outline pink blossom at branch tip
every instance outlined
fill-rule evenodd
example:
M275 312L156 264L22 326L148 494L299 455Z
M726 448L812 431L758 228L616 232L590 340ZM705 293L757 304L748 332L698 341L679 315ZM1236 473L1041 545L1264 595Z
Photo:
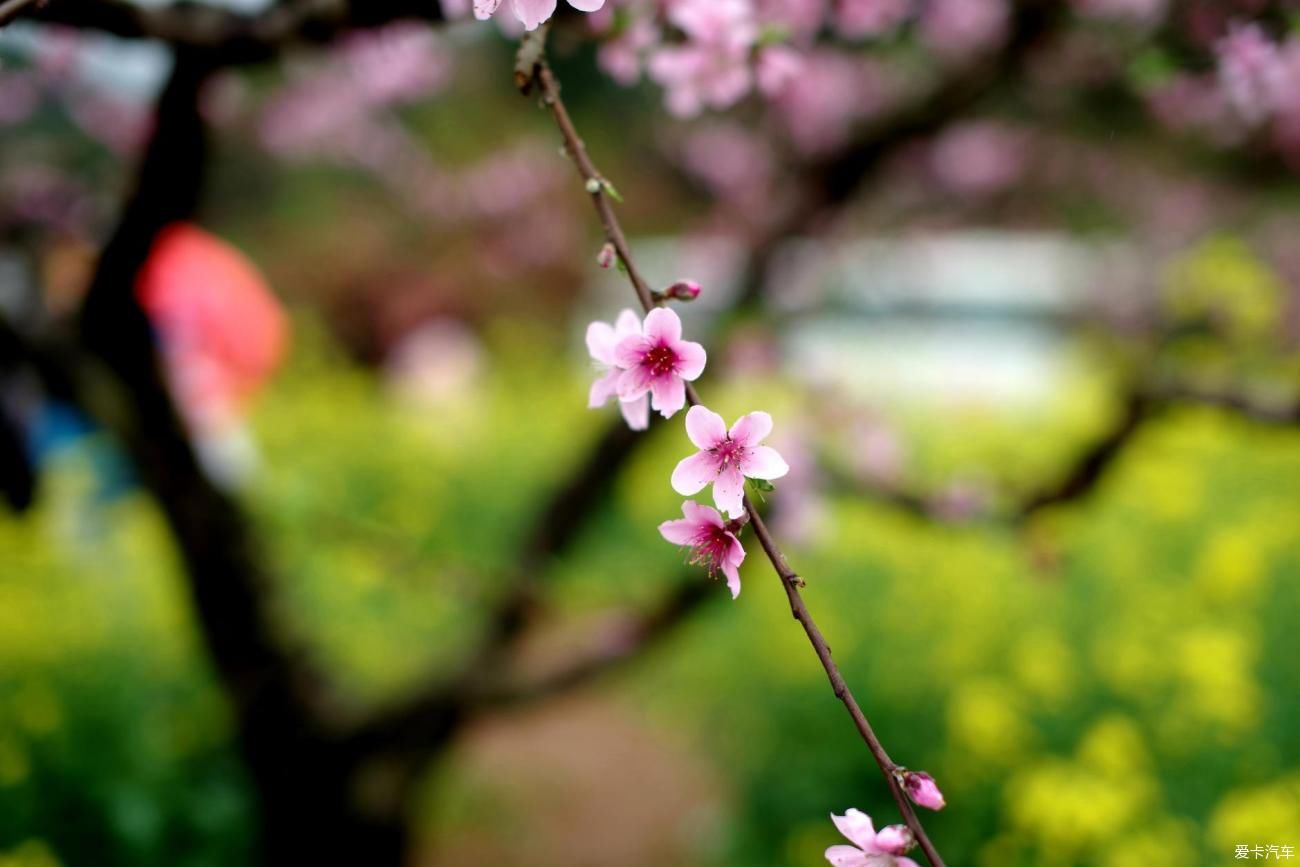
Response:
M826 860L836 867L919 867L914 860L901 856L916 843L910 830L903 826L890 826L877 833L869 816L856 809L850 809L842 816L830 814L838 830L855 846L840 845L829 847L825 852Z
M705 567L712 578L720 570L726 578L733 599L738 597L740 590L739 567L745 558L745 551L736 536L728 530L722 517L715 509L686 500L683 504L684 519L666 521L658 526L661 534L667 541L691 548L691 564Z
M589 394L589 408L597 408L605 405L611 397L617 395L619 382L625 372L617 363L616 348L619 342L626 337L640 335L641 323L634 311L626 309L621 312L613 325L597 321L589 324L586 334L586 343L592 359L607 369L592 385ZM646 395L626 400L620 399L620 409L630 428L634 430L643 430L648 427L649 413L649 400Z
M744 478L770 480L784 477L790 469L776 449L759 444L772 432L772 417L767 412L753 412L743 416L728 430L721 416L702 406L693 406L686 416L686 430L691 441L700 451L680 461L672 474L671 482L674 490L687 497L696 493L713 483L713 497L718 508L734 519L744 515Z
M933 777L927 773L921 772L903 771L903 785L910 799L918 805L933 810L942 810L946 805L944 797Z
M623 371L618 382L618 395L623 402L633 401L649 393L653 407L667 419L685 406L685 382L697 379L704 369L707 361L706 352L700 344L681 339L681 320L673 310L657 307L646 316L641 333L622 337L613 349L615 362Z
M604 269L608 269L612 267L616 260L616 252L614 247L611 243L607 242L601 247L596 259L598 266Z
M702 289L698 282L691 280L679 280L670 286L664 293L665 297L681 301L692 301L700 296Z
M511 6L516 16L528 31L534 30L554 14L558 0L511 0ZM473 9L475 17L481 20L486 20L492 16L502 4L502 0L474 0ZM584 12L593 12L600 9L604 4L604 0L567 0L570 6Z

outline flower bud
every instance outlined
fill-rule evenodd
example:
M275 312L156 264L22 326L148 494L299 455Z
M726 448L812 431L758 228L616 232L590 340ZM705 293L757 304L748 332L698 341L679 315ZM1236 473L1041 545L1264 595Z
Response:
M616 252L612 243L606 242L600 250L596 258L597 264L604 269L608 269L612 267L616 259Z
M701 287L697 282L690 280L680 280L669 287L664 293L664 297L681 301L691 301L697 298L701 292Z
M875 844L883 853L891 855L900 855L904 854L916 845L916 840L912 831L906 825L891 825L880 830L876 835Z
M910 799L918 805L933 810L941 810L946 804L944 797L932 776L923 772L902 771L903 785Z

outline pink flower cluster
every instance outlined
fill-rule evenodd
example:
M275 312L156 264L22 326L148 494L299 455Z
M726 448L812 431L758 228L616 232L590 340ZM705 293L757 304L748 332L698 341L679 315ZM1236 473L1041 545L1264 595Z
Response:
M510 7L515 15L528 31L534 30L553 15L557 7L557 0L510 0ZM503 0L473 0L473 10L475 17L481 20L488 20L502 5ZM599 10L604 4L604 0L566 0L572 7L584 12L593 12Z
M690 563L705 567L710 575L723 574L734 599L740 593L739 567L746 556L737 534L748 518L744 494L746 478L766 482L785 476L790 468L776 450L761 443L772 432L773 420L767 412L750 412L728 428L721 416L697 404L686 415L686 433L698 451L679 462L670 479L675 491L689 497L712 485L716 509L687 500L683 505L683 518L662 523L659 531L666 540L690 549ZM633 310L623 310L613 324L595 321L587 327L586 342L590 356L602 369L589 391L589 408L601 407L616 396L626 423L635 431L647 428L651 407L668 419L687 403L686 383L700 377L708 358L702 346L682 338L682 324L674 310L657 306L641 321ZM690 301L700 294L699 284L691 280L681 280L656 296L665 300Z
M657 308L649 312L643 324L632 310L624 310L613 325L595 321L588 326L586 341L591 358L605 367L605 373L592 386L589 397L589 407L594 408L605 405L610 397L617 396L625 418L632 429L642 431L648 424L648 410L652 407L667 419L684 407L686 402L685 383L697 379L705 367L707 356L701 344L681 339L681 321L675 312L666 308Z

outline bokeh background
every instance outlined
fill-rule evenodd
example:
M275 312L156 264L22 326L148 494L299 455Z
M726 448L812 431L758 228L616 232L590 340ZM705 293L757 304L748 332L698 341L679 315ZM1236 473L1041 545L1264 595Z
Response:
M400 838L401 859L342 846L336 864L815 867L837 836L826 815L856 806L888 824L895 810L751 537L738 601L660 538L655 525L680 513L667 476L689 449L679 418L627 437L613 407L588 411L584 326L635 304L622 274L596 266L600 230L546 114L511 81L516 33L507 23L400 21L205 69L190 106L209 143L195 159L143 149L173 123L155 113L157 93L185 78L166 43L99 34L66 0L0 30L0 333L6 500L0 511L0 866L180 867L305 861L259 842L288 822L306 859L343 824L311 799L329 787L294 763L346 753L341 811ZM631 35L646 6L620 3L611 22L562 13L550 38L554 67L590 151L624 197L619 212L651 281L700 280L702 298L677 310L711 356L700 390L724 417L767 408L791 468L766 506L845 674L895 759L938 776L950 807L923 819L950 865L1226 864L1239 846L1300 846L1300 266L1295 181L1300 55L1286 8L1258 2L876 3L853 19L842 4L757 3L754 14L801 57L792 81L686 118L640 70ZM90 303L112 258L99 256L152 160L164 176L203 180L203 196L119 297L147 314L150 340ZM155 348L180 419L152 418L123 357ZM195 557L251 593L255 624L225 618ZM260 713L302 728L303 753L257 751ZM148 443L180 430L196 459ZM406 719L400 713L426 696L457 701ZM819 9L810 29L784 9ZM238 679L246 658L266 681Z

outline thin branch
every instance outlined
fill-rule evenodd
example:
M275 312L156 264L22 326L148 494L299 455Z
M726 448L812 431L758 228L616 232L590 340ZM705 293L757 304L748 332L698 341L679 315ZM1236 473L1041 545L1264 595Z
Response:
M804 584L791 568L751 502L746 497L745 506L763 550L779 575L790 602L793 615L798 619L824 668L836 695L845 705L857 729L881 769L900 812L933 867L944 867L942 859L927 835L900 784L901 767L891 759L879 741L834 661L830 649L807 608L798 589ZM607 182L591 160L562 100L558 83L543 59L534 69L534 80L564 140L566 151L582 178L604 229L606 240L613 246L627 273L638 298L646 312L657 306L652 291L640 274L609 198ZM687 397L692 406L700 403L698 394L688 384Z
M676 630L705 602L716 597L712 587L694 574L685 577L651 612L623 616L619 624L610 630L619 634L615 640L602 642L576 655L550 671L531 680L477 687L466 698L472 710L498 710L552 697L584 685L638 658L649 648Z
M0 27L5 26L28 10L44 4L48 0L5 0L0 3Z
M257 14L240 13L203 3L183 3L161 6L142 6L128 0L60 0L30 13L29 20L104 32L124 39L158 39L181 49L208 54L219 66L256 63L272 59L283 49L296 43L327 43L350 29L374 27L404 19L443 22L442 5L436 0L303 0L287 4L277 4Z
M911 490L901 485L869 482L852 477L837 466L826 464L821 469L829 477L831 489L847 494L870 498L929 521L944 524L987 524L1020 525L1042 512L1053 507L1086 499L1094 492L1148 423L1161 412L1182 405L1200 405L1213 407L1258 424L1273 426L1300 426L1300 400L1266 402L1236 390L1207 390L1181 385L1130 389L1122 399L1122 406L1112 425L1077 456L1059 476L1036 486L1001 506L994 504L973 514L955 517L943 508L941 498L933 494Z

